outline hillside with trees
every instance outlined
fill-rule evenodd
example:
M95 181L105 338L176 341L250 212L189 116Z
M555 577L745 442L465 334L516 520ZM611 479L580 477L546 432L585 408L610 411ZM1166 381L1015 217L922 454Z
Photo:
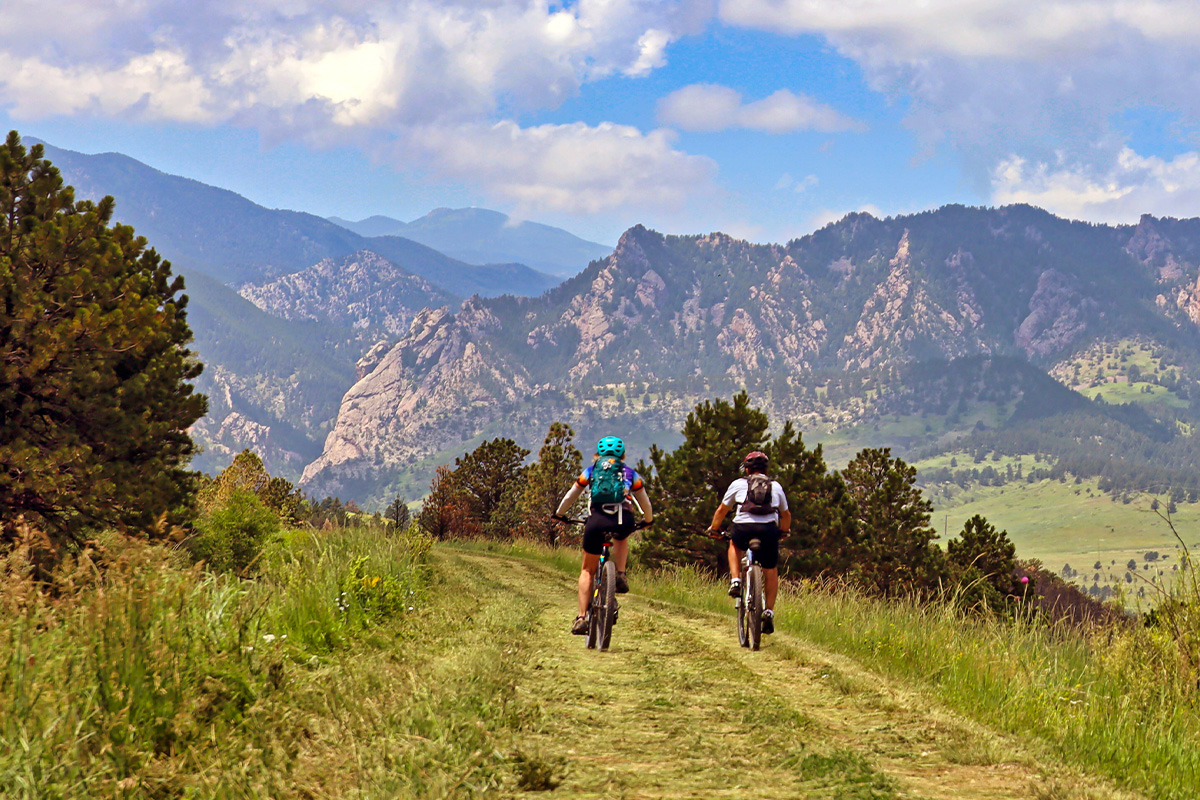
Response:
M418 315L408 333L347 394L321 457L306 468L303 481L314 489L374 497L394 486L410 494L433 467L482 439L504 434L530 446L549 419L562 419L590 438L615 425L640 448L672 436L697 398L746 390L772 417L787 417L846 457L862 446L895 447L911 458L936 450L947 452L973 436L1019 436L1021 431L1074 425L1063 415L1078 414L1101 440L1080 448L1053 434L1047 438L1055 458L1070 455L1081 470L1120 448L1136 469L1151 469L1162 455L1149 442L1170 450L1158 466L1170 470L1190 457L1190 402L1200 351L1194 290L1200 267L1189 255L1200 236L1200 221L1142 220L1138 226L1111 227L1064 221L1029 206L994 209L953 207L883 220L859 213L785 245L756 245L722 235L667 237L637 226L626 233L612 255L540 298L471 299L457 311ZM1091 403L1071 366L1091 352L1135 340L1168 357L1170 367L1154 379L1171 384L1172 403ZM1110 370L1101 377L1129 386L1128 377ZM1130 437L1142 437L1148 445L1128 450Z

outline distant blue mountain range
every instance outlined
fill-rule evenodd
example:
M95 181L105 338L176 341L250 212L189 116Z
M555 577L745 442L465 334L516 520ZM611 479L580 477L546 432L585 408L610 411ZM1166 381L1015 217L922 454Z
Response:
M55 164L80 199L97 199L110 194L116 199L116 220L131 225L182 273L198 270L231 286L261 282L307 268L326 258L339 259L364 250L373 251L400 267L457 296L537 295L559 283L560 279L509 259L500 259L503 263L470 264L405 236L391 234L366 236L317 216L301 212L265 208L233 192L159 171L127 156L115 153L87 155L46 145L46 156Z
M559 228L529 221L515 222L503 213L481 208L439 208L412 222L405 222L384 216L374 216L355 222L331 216L329 221L365 237L401 236L431 247L457 259L473 264L517 262L546 273L566 278L578 273L592 261L606 257L612 251L612 247L583 239Z

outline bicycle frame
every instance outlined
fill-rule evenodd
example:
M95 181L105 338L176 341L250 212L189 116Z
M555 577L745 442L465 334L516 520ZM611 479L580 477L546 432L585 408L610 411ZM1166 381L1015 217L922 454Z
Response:
M752 547L746 550L740 560L741 593L735 600L735 605L737 620L737 633L740 646L759 651L761 642L761 622L764 605L764 578L761 567L755 560L754 554L756 547Z
M745 611L745 640L742 645L756 651L760 649L761 639L762 617L764 606L764 575L761 567L755 560L754 549L748 549L744 558L743 603Z
M589 630L585 643L589 649L608 650L611 639L612 627L618 617L619 607L615 592L615 566L611 562L611 549L613 543L611 537L606 537L593 579L593 587L588 616Z
M586 636L586 645L588 649L608 650L611 639L612 626L616 622L619 608L615 588L616 568L611 559L612 538L610 534L605 537L599 562L593 575L592 592L587 614L588 632ZM558 518L564 522L583 525L586 520L567 518Z

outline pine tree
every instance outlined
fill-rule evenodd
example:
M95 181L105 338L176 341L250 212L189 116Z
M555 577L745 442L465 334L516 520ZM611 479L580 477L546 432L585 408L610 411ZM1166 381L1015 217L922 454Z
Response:
M465 495L470 511L485 535L501 538L510 537L518 524L516 506L524 469L522 464L529 451L518 446L512 439L499 438L484 442L472 452L455 460L455 481Z
M193 476L184 469L195 449L186 429L206 412L206 399L190 385L202 368L185 345L190 341L182 279L128 226L112 224L114 201L78 202L37 144L27 150L14 130L0 149L0 523L3 537L20 514L48 532L56 543L78 542L91 530L104 526L147 531L161 514L185 510L195 491Z
M741 461L748 452L761 449L769 456L771 477L779 482L788 497L793 520L790 534L781 540L781 568L786 574L803 575L845 571L854 555L858 529L853 514L854 508L841 477L827 470L821 447L809 450L793 424L787 421L777 438L767 439L768 417L750 404L749 394L742 392L730 403L722 400L700 403L688 417L683 428L684 442L675 452L666 453L656 446L651 448L652 471L639 464L656 510L654 527L646 531L643 556L650 563L690 563L721 572L727 570L726 543L701 536L730 483L741 476Z
M439 540L454 538L470 538L480 535L480 525L471 513L468 498L458 483L455 473L446 465L437 467L430 485L430 491L425 500L417 522L424 531Z
M642 462L638 466L655 509L655 525L644 532L645 545L641 556L650 564L672 563L695 564L718 571L727 570L724 555L727 545L702 535L729 484L740 476L740 464L747 452L763 449L767 443L768 416L760 410L751 406L748 394L744 391L735 396L732 404L722 399L701 402L687 417L682 428L684 440L678 449L669 453L652 444L650 455L652 471Z
M399 532L403 531L408 528L410 521L410 513L403 497L397 494L389 505L386 512L386 516L393 526L394 531Z
M283 522L290 525L299 524L304 504L302 495L291 482L281 477L272 477L267 471L261 458L251 450L247 449L237 455L231 464L213 480L203 482L199 494L199 503L203 510L211 511L227 504L236 492L246 492L254 495Z
M856 521L854 504L840 475L827 469L821 445L809 451L792 422L788 420L778 436L767 445L765 450L771 462L770 474L780 484L788 498L792 519L790 534L781 539L781 570L787 575L809 577L824 573L843 574L849 570L858 551L859 529Z
M549 519L562 497L582 471L582 452L573 444L574 430L562 422L554 422L550 426L538 455L538 460L525 471L519 504L520 528L523 535L531 536L551 546L563 538L564 524Z
M962 589L967 605L977 605L982 599L993 609L999 609L1009 596L1017 594L1014 572L1016 568L1015 547L1004 530L998 530L979 514L967 520L959 536L947 542L947 560L951 579L956 581Z
M857 571L865 587L886 594L933 589L945 572L944 557L940 549L931 544L937 534L929 524L932 507L916 486L916 470L901 459L891 457L890 448L868 449L859 452L842 473L850 495L855 504L857 520L863 536Z

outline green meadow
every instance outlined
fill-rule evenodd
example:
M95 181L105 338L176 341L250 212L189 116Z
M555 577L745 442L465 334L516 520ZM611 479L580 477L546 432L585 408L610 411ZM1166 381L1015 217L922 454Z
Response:
M1178 543L1164 519L1150 508L1155 497L1135 494L1127 504L1099 491L1094 480L1077 483L1045 480L1030 484L1018 481L999 487L973 486L965 490L929 491L935 506L933 521L944 539L960 530L964 522L976 513L984 516L998 528L1006 529L1021 558L1035 558L1056 573L1067 564L1080 573L1074 582L1089 587L1097 571L1101 576L1099 583L1126 582L1124 577L1130 558L1138 563L1138 578L1132 585L1136 587L1160 574L1167 578L1178 561ZM1171 520L1189 547L1200 548L1200 504L1180 504ZM1159 560L1146 562L1145 553L1159 552ZM1166 498L1160 498L1162 512L1166 510ZM1102 566L1098 571L1093 567L1098 560Z

